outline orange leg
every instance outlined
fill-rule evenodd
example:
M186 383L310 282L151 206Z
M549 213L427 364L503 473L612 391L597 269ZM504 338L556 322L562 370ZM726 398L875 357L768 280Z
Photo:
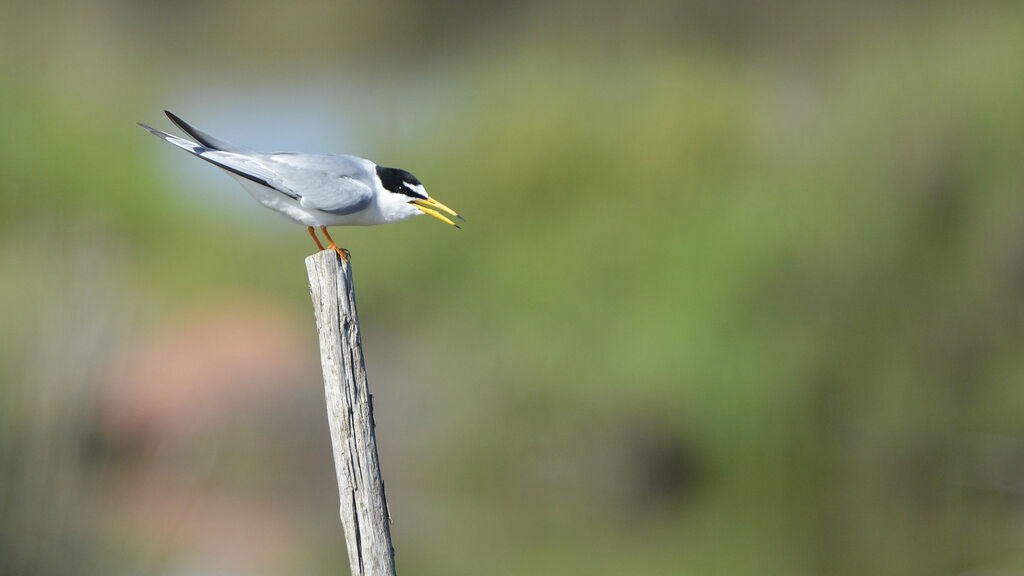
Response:
M348 262L350 255L348 251L344 249L337 246L335 242L329 234L326 227L321 226L320 229L327 239L328 239L329 243L328 249L334 249L344 262Z
M314 240L320 251L324 250L323 246L316 235L313 226L307 227L309 233Z

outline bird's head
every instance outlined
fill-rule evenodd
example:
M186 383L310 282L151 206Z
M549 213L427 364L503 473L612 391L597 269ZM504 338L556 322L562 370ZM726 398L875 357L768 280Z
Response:
M422 212L458 228L458 225L439 211L445 212L457 218L462 219L457 213L438 201L429 196L421 182L413 175L407 171L401 169L377 166L376 171L382 185L387 192L393 195L392 200L407 204Z

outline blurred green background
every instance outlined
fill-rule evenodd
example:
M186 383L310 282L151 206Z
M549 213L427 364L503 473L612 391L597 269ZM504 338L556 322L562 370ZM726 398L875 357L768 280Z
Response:
M395 226L334 231L352 253L399 574L851 574L1014 574L1024 569L1024 5L1012 2L579 2L175 2L8 2L0 13L0 575L331 575L347 571L304 260L314 247L303 229L261 208L230 178L138 129L136 120L169 130L165 107L214 135L254 148L355 153L415 172L432 194L468 217L461 233L425 217Z

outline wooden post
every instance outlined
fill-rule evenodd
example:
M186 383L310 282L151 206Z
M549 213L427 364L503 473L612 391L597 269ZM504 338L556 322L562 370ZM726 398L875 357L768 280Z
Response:
M326 401L341 505L340 513L346 540L352 576L395 576L395 566L387 506L375 439L372 399L368 387L362 349L351 269L333 250L324 250L305 259L319 337Z

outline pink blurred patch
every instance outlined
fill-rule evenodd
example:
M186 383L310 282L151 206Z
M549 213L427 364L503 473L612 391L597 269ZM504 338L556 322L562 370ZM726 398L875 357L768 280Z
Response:
M207 309L192 313L147 335L115 363L103 401L104 429L114 437L181 437L210 426L229 413L282 393L310 377L310 355L301 350L311 339L301 337L295 321L282 311L264 302L245 301L212 311Z

